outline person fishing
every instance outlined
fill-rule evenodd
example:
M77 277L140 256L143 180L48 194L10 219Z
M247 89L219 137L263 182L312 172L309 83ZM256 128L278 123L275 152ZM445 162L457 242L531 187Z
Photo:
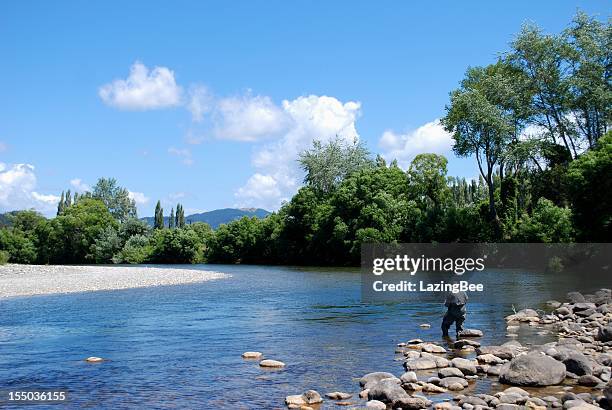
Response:
M465 322L467 313L466 306L468 299L467 294L463 291L456 292L449 292L446 297L444 305L447 307L447 311L443 318L442 325L442 329L443 337L449 337L449 330L452 324L455 323L456 333L456 338L459 339L460 333L463 329L463 323Z

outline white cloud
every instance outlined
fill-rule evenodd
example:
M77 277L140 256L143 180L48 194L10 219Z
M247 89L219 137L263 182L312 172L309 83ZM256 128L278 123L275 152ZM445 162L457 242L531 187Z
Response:
M91 191L91 186L85 183L79 178L75 178L70 180L70 184L75 190L75 191L80 193L85 192Z
M191 85L189 92L189 101L186 106L192 115L192 120L195 122L199 122L203 120L204 114L211 111L213 104L213 96L205 86L199 85Z
M189 149L183 148L182 149L174 147L170 147L168 150L168 153L174 156L175 156L179 157L182 163L188 166L192 165L194 163L191 152Z
M416 155L423 153L434 153L444 155L448 155L451 151L453 144L452 134L446 132L437 119L421 126L415 130L402 134L398 134L391 130L385 131L379 141L379 145L382 150L383 157L388 161L396 159L401 167L407 168Z
M128 195L130 199L134 200L134 202L138 205L143 205L149 202L149 197L145 196L145 194L141 192L138 192L128 191L129 193Z
M157 109L179 105L181 101L182 88L176 84L173 71L165 67L156 67L150 70L143 64L137 61L131 66L129 75L127 79L117 79L99 88L99 95L106 104L122 110L146 110Z
M282 104L282 109L285 115L290 119L288 127L280 139L272 143L267 144L255 151L252 162L258 171L250 177L245 185L237 190L235 195L239 202L239 206L260 207L271 209L275 209L279 207L282 201L291 197L302 183L304 173L300 170L297 160L300 152L311 147L314 140L329 141L337 136L346 141L352 141L359 136L354 123L360 114L360 103L351 101L343 103L333 97L311 95L299 97L291 101L285 100Z
M221 139L244 141L252 141L277 136L288 128L290 118L284 110L279 107L267 96L252 96L248 94L240 97L229 97L218 100L215 105L214 126L214 136Z
M56 195L44 194L35 191L37 181L34 166L29 164L14 164L10 167L0 162L0 211L8 211L20 209L34 209L47 215L51 215L55 210L58 202L60 198Z

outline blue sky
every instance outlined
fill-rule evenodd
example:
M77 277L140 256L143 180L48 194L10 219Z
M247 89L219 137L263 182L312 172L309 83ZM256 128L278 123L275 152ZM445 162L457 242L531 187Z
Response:
M141 216L150 215L158 198L168 208L179 201L188 213L232 206L256 206L273 209L296 192L302 177L295 163L296 154L315 138L326 140L336 135L349 140L357 135L374 152L397 158L404 167L418 152L433 151L449 156L449 174L469 177L478 175L472 160L453 158L447 136L434 121L443 115L449 92L456 87L468 66L492 63L526 21L535 22L548 32L562 31L578 9L605 18L609 13L609 1L572 1L369 2L361 1L121 2L1 2L0 11L0 211L33 207L52 216L55 198L63 189L84 190L102 176L114 176L135 195Z

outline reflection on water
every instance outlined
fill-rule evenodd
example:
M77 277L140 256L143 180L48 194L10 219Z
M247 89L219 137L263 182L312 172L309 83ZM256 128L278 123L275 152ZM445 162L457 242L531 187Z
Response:
M0 300L0 389L69 389L73 406L129 408L151 406L159 408L282 408L284 397L313 388L321 392L341 390L356 393L359 386L353 379L371 371L389 371L398 375L403 371L394 354L395 344L414 337L440 341L439 324L445 308L439 303L412 303L362 304L360 300L360 276L357 270L238 266L203 266L199 268L232 273L231 279L180 286ZM552 281L546 276L516 272L507 275L491 274L486 277L487 288L499 302L494 304L473 303L469 307L467 326L485 330L484 345L507 341L503 317L512 312L512 308L533 307L548 299L561 298L567 291L579 288L571 281ZM263 351L266 357L284 361L288 366L282 370L262 370L255 361L242 360L241 353L248 350ZM535 344L550 341L552 336L530 334L519 336ZM109 360L100 364L88 364L82 360L89 356L100 356ZM431 329L419 329L420 323L432 323ZM491 386L480 384L478 388L486 390Z

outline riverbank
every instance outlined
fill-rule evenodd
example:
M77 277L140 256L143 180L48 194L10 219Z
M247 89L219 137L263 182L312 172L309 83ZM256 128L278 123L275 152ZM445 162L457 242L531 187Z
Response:
M230 275L218 272L192 269L139 266L48 265L26 265L9 264L0 266L0 298L40 295L85 292L186 284L226 278Z

